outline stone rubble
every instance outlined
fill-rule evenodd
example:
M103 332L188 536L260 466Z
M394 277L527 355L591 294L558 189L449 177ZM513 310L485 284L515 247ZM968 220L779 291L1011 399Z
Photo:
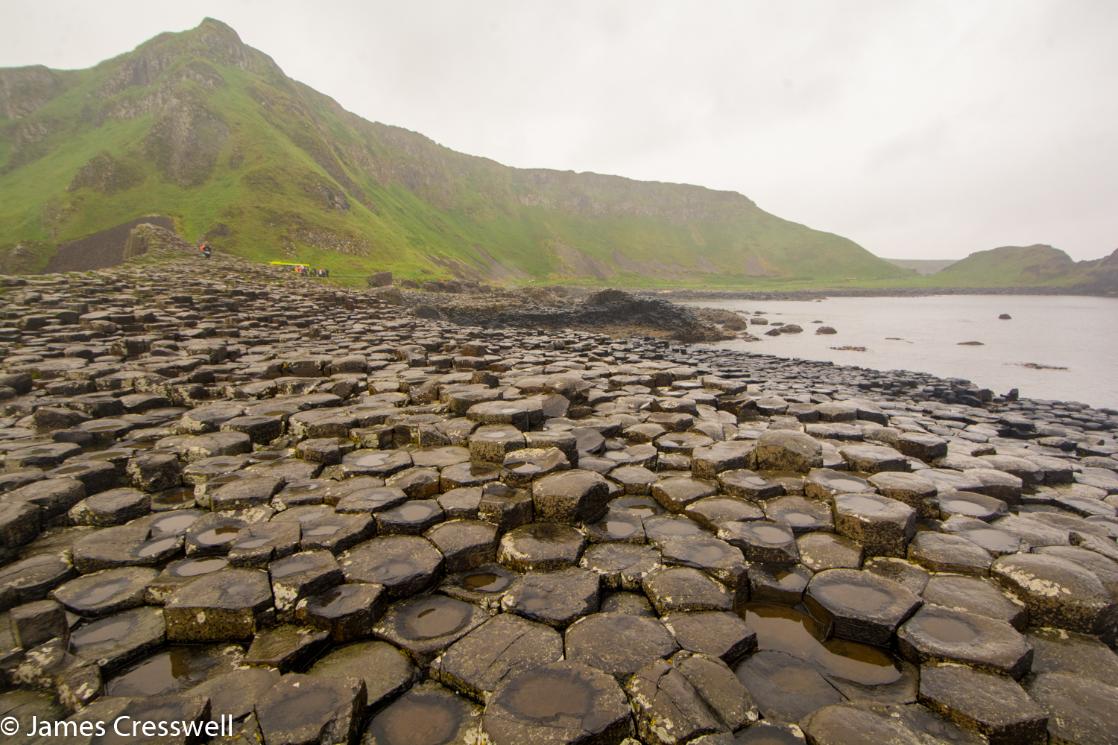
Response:
M233 716L235 736L213 742L306 745L313 743L663 743L1118 742L1118 413L1062 402L1000 399L963 381L731 353L644 336L616 338L551 324L531 330L473 312L470 326L411 315L373 291L333 288L221 256L204 263L151 255L108 271L0 279L0 680L0 716L88 721L119 715L204 720Z

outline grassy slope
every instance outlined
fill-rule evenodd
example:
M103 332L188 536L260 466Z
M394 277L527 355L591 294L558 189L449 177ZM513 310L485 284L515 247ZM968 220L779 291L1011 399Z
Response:
M214 240L217 246L257 260L296 259L322 265L357 282L373 269L389 269L408 277L448 276L452 272L500 277L512 282L557 281L643 285L659 284L788 286L896 279L905 275L842 237L816 231L766 214L745 197L688 186L644 183L614 177L508 168L486 159L455 153L415 133L358 119L328 98L286 78L255 50L228 52L231 31L214 23L194 31L158 37L135 51L83 71L54 73L65 80L64 91L25 118L0 120L0 249L22 242L34 250L24 269L41 269L56 244L102 230L144 214L170 214L182 234L192 240L223 224L232 232ZM186 100L217 116L230 131L212 167L200 185L180 186L155 164L144 143L163 112L142 102L163 96ZM80 168L102 152L141 175L132 187L106 195L91 188L67 189ZM139 55L159 60L157 77L119 89L111 85ZM17 128L44 122L50 134L33 146L41 155L18 165ZM319 184L347 196L348 210L329 209L305 185ZM218 76L221 84L209 88L182 74L193 67ZM139 111L123 119L100 115L124 101Z
M1078 265L1063 251L1044 245L1033 245L1024 247L1008 246L974 253L929 277L933 282L941 286L966 287L991 287L1014 286L1023 287L1072 286L1085 280L1084 268Z

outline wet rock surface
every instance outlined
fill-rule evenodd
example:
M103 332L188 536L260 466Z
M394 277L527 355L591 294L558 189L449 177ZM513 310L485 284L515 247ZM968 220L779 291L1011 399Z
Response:
M0 405L0 678L0 711L79 720L124 712L201 718L234 717L237 743L616 742L843 742L1107 742L1113 739L1118 673L1118 415L1069 403L997 399L963 382L680 346L661 338L602 336L548 322L532 332L470 311L485 327L415 317L372 292L332 289L217 256L203 267L189 262L128 265L97 273L0 279L0 375L10 382ZM602 315L629 300L605 297L587 309Z

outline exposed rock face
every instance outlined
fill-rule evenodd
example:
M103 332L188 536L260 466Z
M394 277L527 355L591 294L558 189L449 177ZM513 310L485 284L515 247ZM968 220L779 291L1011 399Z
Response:
M482 328L417 318L370 291L339 290L218 255L208 261L158 245L164 230L142 225L133 234L152 243L143 260L96 273L0 279L0 612L1 709L53 716L234 716L239 742L286 743L643 743L818 742L1104 742L1113 729L1118 637L1118 414L1051 402L960 402L972 389L926 378L926 390L897 377L563 329Z
M229 134L229 128L219 115L209 110L204 104L185 97L181 99L174 99L165 106L145 141L145 152L155 163L167 180L186 188L200 184L207 179Z
M128 189L138 184L142 179L142 173L136 168L115 158L110 153L100 153L85 164L75 175L68 188L73 191L84 187L103 194L111 194Z
M39 65L5 69L0 70L0 112L7 119L19 119L31 114L65 88L66 84L66 75Z
M142 223L132 229L124 246L123 258L128 259L145 254L153 250L189 250L193 247L170 230L148 223Z
M145 216L61 245L48 264L46 270L52 272L79 271L105 268L119 264L125 259L125 247L129 242L132 230L142 225L149 225L161 228L170 233L175 228L172 221L169 217L155 216ZM157 244L170 246L174 243L160 234ZM151 241L144 241L144 251L152 247ZM149 230L145 229L145 236L152 235ZM133 255L141 253L135 247Z

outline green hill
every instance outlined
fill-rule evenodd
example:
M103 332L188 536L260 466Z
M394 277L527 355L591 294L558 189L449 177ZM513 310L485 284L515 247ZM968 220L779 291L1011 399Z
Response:
M130 52L85 70L64 71L33 67L0 70L0 271L42 271L60 246L119 226L146 215L167 216L190 241L207 235L218 249L251 258L307 261L355 279L382 268L413 278L454 276L507 282L578 281L621 284L808 285L901 281L910 274L876 257L848 239L774 217L740 194L685 185L635 181L615 176L506 167L491 160L457 153L411 131L361 119L325 96L285 76L268 56L243 44L233 29L209 18L192 31L158 36Z
M993 287L1002 286L1039 286L1070 277L1074 274L1075 262L1064 252L1050 246L1038 244L1024 247L1010 246L975 252L932 275L939 281L955 286Z
M1038 244L1029 246L1007 246L974 253L926 278L934 286L960 288L1058 288L1062 287L1106 292L1118 290L1118 250L1107 258L1091 261L1075 262L1065 252L1047 245Z

